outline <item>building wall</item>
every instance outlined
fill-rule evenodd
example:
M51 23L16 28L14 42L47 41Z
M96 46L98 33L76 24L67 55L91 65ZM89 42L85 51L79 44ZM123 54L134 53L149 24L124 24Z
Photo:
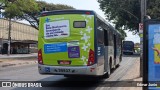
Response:
M10 23L12 24L11 27L11 49L16 49L16 53L14 54L23 53L28 53L37 52L37 48L38 34L38 30L37 30L29 25L13 21ZM8 53L7 52L8 44L8 36L9 22L8 20L0 18L0 52L1 54L3 50L5 52L4 54ZM30 47L32 48L28 47L31 45L29 44L35 44L35 47ZM12 52L14 50L11 50L11 54Z
M38 30L37 30L29 25L20 23L13 21L12 20L11 31L11 39L14 40L31 40L38 41ZM0 19L0 38L7 39L8 39L8 32L9 24L8 20L4 19Z

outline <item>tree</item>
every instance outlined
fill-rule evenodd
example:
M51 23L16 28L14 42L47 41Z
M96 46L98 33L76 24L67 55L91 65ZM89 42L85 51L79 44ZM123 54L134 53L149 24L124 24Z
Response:
M160 1L158 0L147 0L147 15L148 15L153 19L160 19L160 8L159 10L160 5Z
M40 12L45 11L43 10L50 11L56 10L71 9L75 9L71 6L60 4L47 3L44 1L38 1L36 2L38 5L39 11L30 13L26 13L23 18L29 22L34 28L38 29L39 19L38 18L40 14Z
M38 10L38 4L34 1L36 0L24 0L26 1L22 0L1 0L0 2L5 4L4 9L5 10L4 15L6 18L22 18L25 13L27 12L28 13L33 12L37 12Z
M114 22L116 25L116 29L121 29L119 28L124 27L123 30L129 29L131 31L136 33L138 31L138 27L141 19L140 4L140 0L98 0L99 4L100 2L100 7L105 13L107 17L107 19L112 20L114 20ZM153 19L160 19L160 11L159 6L160 8L159 1L160 0L147 0L147 15L148 15Z
M121 33L122 37L122 41L123 40L126 38L124 37L128 37L127 36L124 30L123 29L119 29L117 30Z
M73 7L65 5L59 4L47 3L43 1L29 0L0 0L0 6L2 3L6 5L4 7L3 9L5 10L4 15L6 18L15 18L23 20L23 19L28 21L31 25L33 27L37 29L38 31L38 25L39 21L38 18L40 14L40 11L41 13L44 9L45 7L45 10L49 11L54 10L69 9L74 9Z
M129 29L129 31L137 32L138 28L138 24L140 21L140 0L98 0L99 4L100 2L100 7L102 10L103 11L104 11L108 20L112 20L115 22L112 22L116 25L115 28L119 30L124 30Z

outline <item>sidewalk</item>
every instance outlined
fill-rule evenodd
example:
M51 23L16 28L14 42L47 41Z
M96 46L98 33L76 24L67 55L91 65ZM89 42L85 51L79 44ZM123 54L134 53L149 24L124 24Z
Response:
M31 54L12 54L8 56L9 55L0 55L0 67L5 68L3 67L16 66L20 66L24 65L37 64L37 53L33 53Z
M136 60L135 64L134 64L124 77L123 76L122 80L129 81L142 81L142 77L139 77L140 73L140 60L138 60L140 59ZM116 90L142 90L142 87L120 87Z

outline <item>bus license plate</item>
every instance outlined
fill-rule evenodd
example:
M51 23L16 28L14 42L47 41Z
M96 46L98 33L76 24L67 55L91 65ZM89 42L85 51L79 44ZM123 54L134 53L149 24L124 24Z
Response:
M57 69L58 72L70 72L72 70L68 69Z
M71 63L71 61L59 61L57 62L61 65L70 65Z

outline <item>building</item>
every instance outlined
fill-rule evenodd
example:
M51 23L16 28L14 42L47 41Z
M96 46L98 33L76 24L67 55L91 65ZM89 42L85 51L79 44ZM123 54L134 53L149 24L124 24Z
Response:
M38 37L38 30L34 28L29 25L21 23L15 21L11 21L11 50L11 54L21 54L33 52L33 49L36 49L37 45ZM8 47L8 37L9 25L9 21L5 19L1 18L0 19L0 53L5 54L7 53Z

